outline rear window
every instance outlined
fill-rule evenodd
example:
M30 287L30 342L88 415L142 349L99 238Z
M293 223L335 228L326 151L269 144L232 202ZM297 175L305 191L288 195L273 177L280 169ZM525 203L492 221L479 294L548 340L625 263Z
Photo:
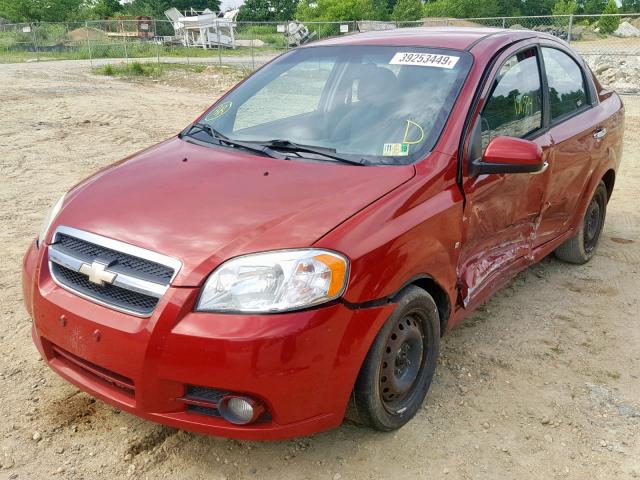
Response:
M559 50L551 48L543 47L542 49L548 85L551 114L551 119L557 119L569 115L582 108L587 104L587 98L585 85L582 70L578 64L567 54Z

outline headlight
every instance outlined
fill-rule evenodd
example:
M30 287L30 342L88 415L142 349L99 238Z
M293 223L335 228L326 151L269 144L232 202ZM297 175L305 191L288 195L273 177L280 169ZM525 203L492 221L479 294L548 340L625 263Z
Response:
M334 252L317 249L306 249L302 250L284 250L246 255L232 259L222 264L210 275L203 288L196 309L202 311L235 312L280 312L312 306L338 298L343 292L346 286L348 269L348 260L343 256Z
M37 241L38 246L45 241L50 227L60 211L64 201L66 193L58 199L58 200L51 208L48 213L45 217L42 224Z

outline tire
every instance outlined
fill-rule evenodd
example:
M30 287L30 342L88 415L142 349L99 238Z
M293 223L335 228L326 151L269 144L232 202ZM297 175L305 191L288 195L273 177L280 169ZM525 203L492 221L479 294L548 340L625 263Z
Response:
M380 431L393 431L405 425L419 410L430 386L437 363L440 334L440 321L436 305L432 297L421 288L411 286L404 289L397 299L397 306L377 335L365 359L355 384L353 395L353 406L359 422Z
M605 221L608 198L608 193L604 183L600 181L586 211L576 235L566 241L555 250L556 257L566 262L576 264L583 264L588 262L595 254L602 229Z

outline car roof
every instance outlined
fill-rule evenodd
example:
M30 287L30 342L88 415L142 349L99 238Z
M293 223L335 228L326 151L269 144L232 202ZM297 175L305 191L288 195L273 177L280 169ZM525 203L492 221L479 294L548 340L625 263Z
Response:
M460 50L468 50L481 43L484 48L500 48L506 43L511 43L528 38L556 38L536 31L489 28L449 27L419 27L417 28L400 28L347 35L310 43L309 46L334 45L376 45L399 46L422 46L436 48L448 48Z

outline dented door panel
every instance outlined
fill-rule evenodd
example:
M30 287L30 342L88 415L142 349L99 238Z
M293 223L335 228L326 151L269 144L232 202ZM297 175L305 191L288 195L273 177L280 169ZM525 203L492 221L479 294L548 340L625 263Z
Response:
M471 299L497 277L507 274L508 266L519 259L530 254L532 246L532 240L539 217L548 178L547 171L537 174L512 174L484 175L467 179L464 187L466 202L463 221L465 234L462 246L459 270L463 303L468 304ZM548 158L551 152L551 142L549 134L544 134L533 141L542 147L544 160Z
M482 295L483 290L490 289L502 278L512 274L512 266L530 257L535 228L538 223L548 179L548 172L544 171L536 174L522 173L494 174L472 176L467 173L463 178L462 186L465 197L463 225L464 232L458 269L460 300L465 307ZM479 111L475 112L471 125L482 122L482 151L487 147L489 141L497 135L504 135L525 138L538 144L542 148L543 160L547 161L552 152L551 136L543 128L543 102L539 55L534 42L526 42L513 47L501 54L492 71L479 100ZM466 157L478 155L469 150Z

